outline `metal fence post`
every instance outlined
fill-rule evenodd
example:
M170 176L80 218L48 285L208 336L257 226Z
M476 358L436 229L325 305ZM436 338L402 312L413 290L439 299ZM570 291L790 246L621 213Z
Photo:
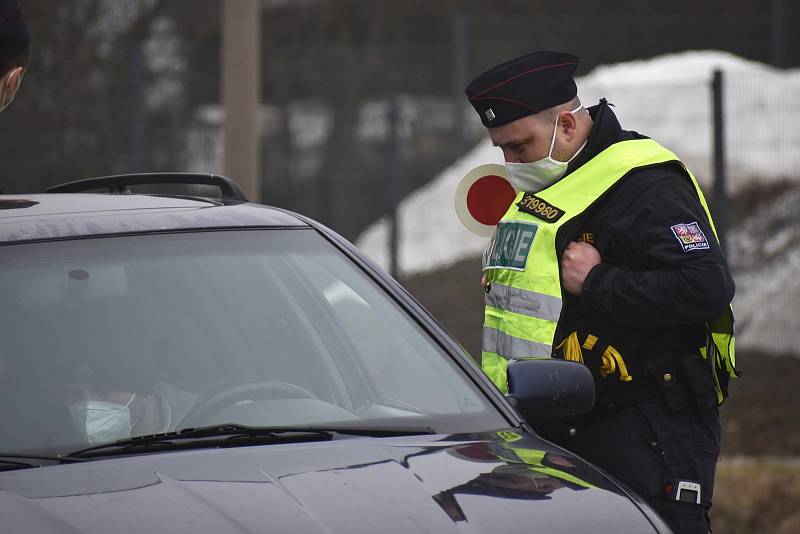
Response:
M786 51L785 22L785 9L784 0L770 0L770 58L773 64L778 67L786 67Z
M259 203L262 199L262 185L259 154L261 94L261 25L262 3L256 0L226 0L222 3L221 94L224 112L223 135L223 172L238 182L251 201Z
M728 201L726 187L725 144L724 115L724 78L722 70L714 69L712 85L713 105L713 122L714 156L713 160L714 182L713 204L715 225L723 252L727 252L726 240L728 211Z
M401 151L399 130L400 116L400 103L396 95L390 98L388 147L389 151L389 168L388 172L389 182L386 192L387 198L389 225L389 238L388 242L389 252L389 271L392 277L398 280L400 272L398 256L399 240L399 226L398 205L400 201L398 182L400 178L402 157Z
M146 121L144 59L143 42L137 37L131 46L131 60L132 82L131 86L132 116L130 127L129 153L128 170L132 172L141 172L146 170L145 158Z
M453 138L454 161L460 158L466 150L466 142L464 112L465 97L464 90L467 83L468 69L468 23L466 15L462 13L457 13L452 16L453 38Z

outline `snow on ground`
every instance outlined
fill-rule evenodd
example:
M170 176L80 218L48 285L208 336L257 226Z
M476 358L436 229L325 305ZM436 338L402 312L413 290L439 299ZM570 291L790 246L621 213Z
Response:
M436 178L407 197L401 204L398 211L400 226L398 261L403 274L433 270L452 262L482 252L487 240L471 233L461 225L454 208L454 193L458 182L471 168L484 163L503 163L502 154L487 138ZM389 224L385 217L364 232L357 241L357 246L388 271L389 264L389 250L388 246Z
M797 177L800 165L800 110L800 69L779 70L720 51L693 51L598 68L578 81L579 95L586 106L605 96L612 104L624 127L649 135L677 153L692 170L705 189L710 190L712 141L710 84L715 67L724 71L726 80L725 96L728 182L729 191L736 192L746 186ZM735 303L739 348L746 349L759 348L768 352L798 354L793 335L800 329L800 246L800 183L798 187L763 208L729 234L730 256L737 284ZM399 272L405 276L443 268L459 260L480 255L487 241L468 232L457 219L452 200L459 179L471 168L481 163L503 162L501 152L486 139L399 206ZM358 246L381 265L388 268L388 222L384 219L367 229L356 242Z
M615 111L625 128L638 131L654 138L678 154L707 190L710 185L710 160L712 143L710 85L715 67L723 70L726 76L727 156L730 191L735 192L753 181L766 182L797 175L800 161L800 127L791 127L800 121L800 69L783 71L724 52L712 51L690 51L646 60L599 67L578 80L579 96L586 105L592 105L602 96L615 104ZM457 183L467 170L480 163L502 162L502 154L486 140L480 143L470 152L402 202L398 210L399 228L398 270L405 276L435 269L481 253L486 242L462 228L454 212L453 196ZM388 269L388 222L384 219L367 229L357 240L357 245L381 265Z
M705 187L710 186L713 142L711 83L714 69L721 69L724 77L724 100L728 178L729 190L735 192L754 182L765 182L797 175L800 159L800 129L794 125L800 122L800 69L782 70L724 52L702 51L689 51L646 60L599 67L579 81L579 95L584 103L592 103L604 96L615 105L615 111L626 129L638 131L655 139L678 154Z
M737 343L740 349L758 348L776 354L800 354L797 343L800 315L800 245L800 184L774 200L763 206L745 220L729 235L728 242L730 246L729 256L735 273L736 291L734 309L737 321Z

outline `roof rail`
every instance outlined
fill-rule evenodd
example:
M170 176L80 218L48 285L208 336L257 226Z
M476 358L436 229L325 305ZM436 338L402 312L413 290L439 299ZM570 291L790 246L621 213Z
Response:
M228 177L214 174L192 173L166 172L162 173L147 173L127 174L83 179L46 188L46 193L74 193L83 192L95 189L107 188L107 194L123 194L130 193L129 186L136 185L176 184L195 185L210 185L219 188L223 200L234 200L248 202L247 197L235 181Z

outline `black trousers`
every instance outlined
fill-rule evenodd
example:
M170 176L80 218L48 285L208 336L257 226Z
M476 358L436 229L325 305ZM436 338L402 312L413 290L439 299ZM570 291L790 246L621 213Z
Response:
M631 488L651 505L671 527L676 534L706 534L711 530L708 514L712 501L716 466L720 450L720 426L718 410L714 407L703 411L689 410L674 414L667 413L657 399L646 399L638 404L619 412L613 416L578 427L574 436L555 439L558 443L605 470ZM667 493L666 487L676 479L701 483L701 505L677 501Z

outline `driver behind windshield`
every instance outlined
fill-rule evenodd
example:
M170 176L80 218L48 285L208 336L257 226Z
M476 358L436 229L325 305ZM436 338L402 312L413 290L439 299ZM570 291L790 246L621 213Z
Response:
M110 442L136 435L150 434L168 431L171 411L167 403L154 393L139 393L93 384L70 384L65 386L65 397L74 422L90 444Z
M151 331L131 328L123 322L112 320L95 329L92 335L84 336L81 341L83 357L68 373L69 378L64 387L64 397L72 419L79 432L89 444L107 443L134 436L155 434L176 430L181 420L197 402L198 396L170 383L167 376L160 371L156 361L165 354L153 354L161 350L167 352L162 339L154 339Z

